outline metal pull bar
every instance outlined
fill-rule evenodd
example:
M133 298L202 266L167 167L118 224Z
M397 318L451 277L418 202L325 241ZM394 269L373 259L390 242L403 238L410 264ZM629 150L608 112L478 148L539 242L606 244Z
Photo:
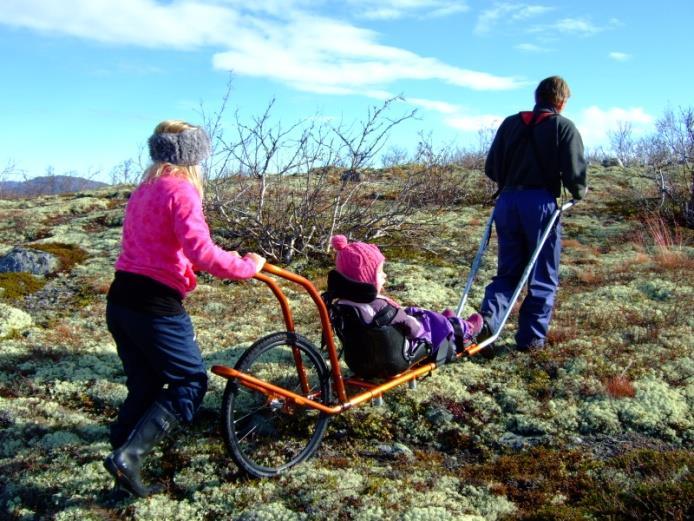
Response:
M482 241L473 262L464 290L457 308L456 309L456 316L461 316L462 312L475 277L481 264L481 261L490 241L493 221L493 210L490 216L484 230Z

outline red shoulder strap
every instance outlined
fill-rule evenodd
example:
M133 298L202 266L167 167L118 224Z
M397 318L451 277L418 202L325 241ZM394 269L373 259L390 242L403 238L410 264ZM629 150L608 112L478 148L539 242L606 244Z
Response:
M525 125L529 125L531 123L534 112L530 111L524 111L519 113L522 120ZM554 112L540 112L535 122L535 126L548 118L558 114Z

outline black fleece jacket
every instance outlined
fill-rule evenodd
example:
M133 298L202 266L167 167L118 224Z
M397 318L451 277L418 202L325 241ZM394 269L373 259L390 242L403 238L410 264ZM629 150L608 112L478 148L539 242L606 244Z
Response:
M496 134L487 157L485 165L485 174L499 185L499 188L519 186L541 186L546 188L556 197L560 197L562 183L575 200L582 199L586 190L586 176L587 166L584 156L584 148L580 134L571 120L562 116L551 106L537 104L533 112L553 113L550 117L546 117L536 124L532 130L535 143L535 151L527 131L528 127L520 114L509 116L503 121Z

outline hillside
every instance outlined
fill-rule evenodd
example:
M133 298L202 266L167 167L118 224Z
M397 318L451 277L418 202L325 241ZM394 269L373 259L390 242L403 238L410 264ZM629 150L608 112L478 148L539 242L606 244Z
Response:
M159 447L147 466L146 479L165 483L165 493L108 507L103 501L113 482L100 463L108 451L107 426L125 395L124 379L114 345L104 323L105 298L119 246L123 211L130 189L109 187L75 194L0 201L0 256L20 244L54 252L62 261L62 272L46 278L0 277L0 496L0 517L12 519L283 519L435 520L560 519L686 519L694 512L694 276L694 235L690 229L668 242L629 208L628 197L645 182L626 169L590 167L590 196L565 215L561 283L548 349L528 354L513 351L513 314L493 359L477 357L442 367L411 391L405 386L385 394L383 406L366 405L334 417L316 456L277 479L248 480L233 464L222 441L218 419L225 380L210 373L210 387L195 425ZM491 207L460 206L436 216L436 227L398 244L382 244L388 263L390 294L400 302L440 309L456 305ZM251 342L282 327L281 313L272 292L256 281L228 284L201 275L198 290L186 301L206 363L232 366ZM320 345L314 306L305 295L289 290L298 330ZM470 297L475 306L495 270L493 245ZM324 287L328 265L313 280Z
M54 195L64 193L71 193L102 188L109 185L105 183L74 176L58 175L53 176L45 176L37 177L24 181L6 181L0 182L0 196L5 197L15 197L45 195Z

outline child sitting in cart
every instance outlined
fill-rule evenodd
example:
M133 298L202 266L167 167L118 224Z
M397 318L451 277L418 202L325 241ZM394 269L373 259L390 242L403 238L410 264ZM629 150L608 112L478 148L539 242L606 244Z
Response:
M341 234L331 237L331 243L336 251L335 265L337 273L349 281L371 285L375 290L375 298L368 302L351 302L347 299L338 299L337 304L352 305L357 308L363 322L369 325L389 305L396 309L388 321L388 325L398 327L411 343L426 343L430 349L428 354L432 359L450 361L454 356L456 351L461 352L465 346L469 345L482 328L483 320L480 314L474 313L466 319L458 317L448 309L440 313L418 307L402 307L393 300L383 294L386 277L384 270L385 258L377 246L373 244L358 242L349 243L346 237ZM442 349L449 350L452 345L452 353L439 353Z

